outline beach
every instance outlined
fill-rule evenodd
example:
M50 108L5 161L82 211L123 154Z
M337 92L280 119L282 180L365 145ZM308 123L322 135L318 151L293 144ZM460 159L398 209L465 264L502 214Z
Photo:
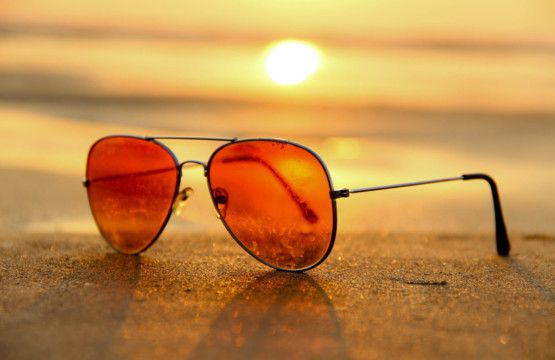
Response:
M553 359L555 355L555 204L553 195L555 180L555 87L552 5L539 1L518 1L500 11L495 3L448 6L435 0L415 5L407 2L401 12L391 3L361 2L346 9L342 3L326 2L316 13L306 4L267 4L252 2L238 16L235 2L158 4L139 1L131 4L17 1L9 0L0 15L0 347L1 359L221 359L469 359ZM194 193L179 215L173 214L157 242L144 253L133 257L116 253L101 236L90 211L84 179L88 151L95 141L110 134L286 139L310 148L320 156L330 174L333 189L357 189L486 173L496 181L512 250L507 257L497 255L491 190L485 181L460 181L363 193L337 199L337 232L334 248L324 263L302 274L275 271L254 259L235 242L217 217L201 166L184 166L179 189L192 188ZM288 87L273 83L264 71L264 57L275 42L295 38L313 45L321 57L320 68L303 83ZM207 162L221 142L163 139L178 161Z
M462 358L550 359L553 355L553 274L553 239L512 237L513 253L505 259L496 255L492 238L457 235L373 234L339 235L333 252L324 265L303 274L291 274L270 270L249 257L229 237L218 234L165 236L143 256L117 255L95 235L49 234L3 235L0 244L2 263L2 315L0 352L8 359L58 358L182 358L276 359L285 356L302 359Z

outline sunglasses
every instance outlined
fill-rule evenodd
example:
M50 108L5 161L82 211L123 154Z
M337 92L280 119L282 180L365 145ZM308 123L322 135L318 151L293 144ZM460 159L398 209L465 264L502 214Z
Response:
M336 200L358 193L452 181L482 179L488 182L492 190L496 228L497 252L503 256L508 255L510 247L496 184L492 178L484 174L470 174L457 177L358 189L334 189L329 172L321 158L307 147L290 141L266 138L249 139L198 137L141 137L125 135L113 135L98 140L89 150L84 185L87 189L91 210L100 232L106 241L117 251L127 254L138 254L153 244L165 227L177 203L188 198L189 187L180 191L182 168L189 163L203 166L212 200L221 221L238 244L262 263L277 269L291 271L304 271L321 264L331 252L336 234L337 221ZM182 140L215 141L226 143L213 152L207 163L196 160L179 162L176 157L160 140Z

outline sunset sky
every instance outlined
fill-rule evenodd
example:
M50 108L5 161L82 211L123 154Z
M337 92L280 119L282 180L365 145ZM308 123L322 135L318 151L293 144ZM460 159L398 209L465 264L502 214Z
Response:
M208 1L201 2L166 0L154 2L142 0L102 1L81 1L57 0L46 2L34 0L3 0L2 17L4 21L18 23L50 24L69 25L80 27L105 27L123 30L148 30L176 32L193 36L217 37L232 39L270 39L293 36L315 39L336 39L340 42L347 40L398 39L458 39L475 41L477 37L485 41L518 42L522 41L553 42L553 38L549 35L554 30L553 17L555 6L551 0L516 0L508 1L494 0L485 2L476 0L462 2L426 1L368 1L364 0L348 1L309 1L288 0L275 2L251 0L234 1L230 0Z
M397 106L423 108L460 108L553 111L555 107L552 94L555 81L553 54L555 50L555 4L549 0L481 1L452 2L434 1L286 1L272 2L250 1L210 1L204 2L164 1L155 3L148 1L48 1L4 0L0 14L0 26L4 35L0 40L0 71L11 75L12 83L0 85L0 91L11 93L86 94L207 98L270 102L294 102L356 106ZM296 39L312 43L321 55L320 68L308 80L299 85L286 87L272 83L264 68L264 59L271 45L285 39ZM41 89L27 86L13 76L46 74L60 80L51 82Z

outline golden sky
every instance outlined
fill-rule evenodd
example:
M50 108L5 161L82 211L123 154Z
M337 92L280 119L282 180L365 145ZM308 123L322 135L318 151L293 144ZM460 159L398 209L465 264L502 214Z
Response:
M2 18L17 22L71 24L78 26L107 26L126 29L141 29L172 30L194 34L210 34L232 38L240 35L248 38L294 36L313 38L351 38L358 39L390 37L403 39L416 37L437 38L477 38L505 40L533 40L553 43L553 38L555 5L551 0L503 0L451 2L435 0L413 1L409 0L395 1L373 0L339 1L293 0L271 1L246 0L192 1L163 0L154 2L145 0L91 1L54 0L46 2L35 0L2 0Z
M553 111L555 106L552 96L555 77L553 54L555 47L555 7L553 1L539 0L446 2L442 1L281 1L277 2L247 1L80 1L56 0L47 2L24 0L3 0L0 15L0 28L6 30L0 40L0 70L13 80L0 85L0 93L34 93L54 95L153 96L241 100L260 102L286 102L328 104L343 106L384 106L420 108L462 108L528 111ZM289 38L312 42L321 55L320 68L302 85L286 87L272 83L264 68L264 58L271 44ZM50 79L61 78L38 86L27 78L44 80L45 76Z

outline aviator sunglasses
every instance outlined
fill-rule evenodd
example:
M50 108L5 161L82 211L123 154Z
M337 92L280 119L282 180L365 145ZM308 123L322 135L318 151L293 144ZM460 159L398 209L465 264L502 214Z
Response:
M87 189L91 210L100 232L106 241L117 251L127 254L138 254L152 245L162 232L172 213L174 203L187 197L187 188L180 191L182 169L185 164L197 164L203 166L212 200L220 219L236 242L259 261L276 269L291 271L304 271L321 264L331 252L336 234L337 221L336 200L358 193L452 181L481 179L487 181L492 191L496 229L497 253L503 256L508 255L510 246L503 217L497 188L493 179L486 174L469 174L456 177L357 189L334 189L329 172L321 158L307 147L290 141L266 138L246 139L206 137L141 137L126 135L113 135L98 140L89 151L84 184ZM197 140L225 142L212 153L207 163L196 160L178 161L175 155L160 140Z

